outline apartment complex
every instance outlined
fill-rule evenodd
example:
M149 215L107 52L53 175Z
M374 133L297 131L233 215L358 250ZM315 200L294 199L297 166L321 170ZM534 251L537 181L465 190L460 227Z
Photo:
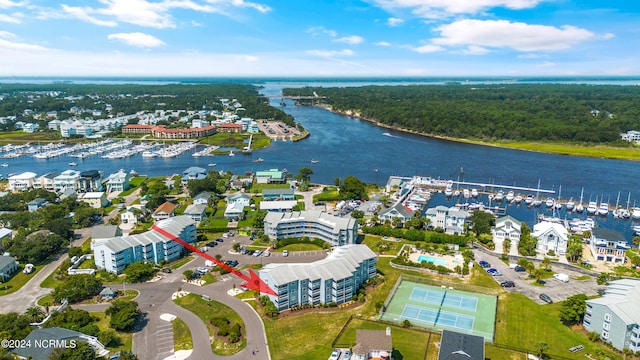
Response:
M611 282L607 287L603 297L594 299L590 299L586 301L586 310L583 322L585 329L590 332L595 332L599 334L601 339L609 343L618 350L628 349L634 352L640 351L640 313L638 310L638 303L640 303L640 280L632 279L619 279Z
M377 255L365 245L352 244L334 248L327 258L312 263L296 264L268 264L259 271L260 278L279 295L268 295L280 312L295 306L310 304L314 305L331 303L342 304L351 300L361 285L376 275L376 269Z
M128 264L140 261L152 261L156 264L163 260L171 261L179 258L183 247L177 243L155 231L151 230L144 233L134 235L109 238L95 243L93 247L95 264L98 269L104 269L110 273L120 274ZM196 239L196 226L194 221L186 216L178 216L156 222L155 225L189 243L194 243Z
M313 238L318 238L329 243L334 246L338 246L356 243L358 226L356 219L349 217L342 218L328 214L322 211L296 211L292 212L270 212L265 216L264 223L264 231L271 240L276 240L295 237L296 238L306 237Z

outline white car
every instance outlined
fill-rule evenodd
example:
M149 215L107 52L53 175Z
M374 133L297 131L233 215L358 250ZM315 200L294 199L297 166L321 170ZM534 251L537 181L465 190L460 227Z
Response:
M286 257L289 255L288 250L283 250L282 254L285 258Z
M341 351L338 349L337 349L333 351L328 359L329 360L338 360L340 359Z
M263 255L265 257L269 257L270 255L270 251L265 251Z

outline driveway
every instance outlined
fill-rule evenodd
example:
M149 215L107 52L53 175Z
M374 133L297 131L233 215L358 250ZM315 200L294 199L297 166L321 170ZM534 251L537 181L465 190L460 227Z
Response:
M546 304L538 297L543 293L549 295L554 302L562 301L571 296L578 294L585 294L588 296L595 296L599 288L594 277L584 280L575 280L585 274L579 272L552 266L553 273L564 273L570 276L568 284L554 278L546 279L543 286L539 286L533 285L533 280L528 280L528 273L524 272L517 272L511 268L506 264L496 255L495 256L475 250L475 258L477 262L483 260L488 262L503 275L493 277L498 283L509 280L514 281L515 287L505 289L510 292L518 292L523 294L539 304Z

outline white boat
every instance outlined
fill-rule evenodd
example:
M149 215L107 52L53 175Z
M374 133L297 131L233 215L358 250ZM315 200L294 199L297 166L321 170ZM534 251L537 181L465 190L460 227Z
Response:
M257 163L261 163L265 160L264 159L260 157L257 159L253 161Z
M152 158L157 157L159 156L158 152L154 151L149 151L147 150L142 152L142 157L145 158Z
M515 195L513 191L509 191L506 196L506 201L510 202L514 201Z
M577 211L575 212L581 213L584 211L584 207L582 203L583 201L583 196L584 188L582 188L580 197L579 202L576 206L575 210Z
M586 209L587 213L592 215L596 213L598 210L597 202L593 201L590 201Z
M553 205L555 209L560 210L562 207L563 206L561 202L560 203L561 193L561 187L560 185L559 190L557 201L556 200L554 205Z
M542 203L542 199L541 201L537 196L533 201L532 205L535 207L540 207Z
M235 156L235 152L234 154L233 151L230 151L228 155L229 156Z
M631 213L630 213L629 209L624 208L620 208L618 213L620 217L625 218L623 219L628 219L630 217Z
M78 163L73 162L69 162L68 165L73 167L78 165L76 164Z
M315 164L319 162L318 160L314 159L313 158L310 162L313 164Z
M522 196L518 194L514 198L514 200L516 204L520 204L522 202L523 198Z
M217 165L216 163L209 163L208 165L209 167L213 167Z
M568 211L572 211L575 207L575 203L572 199L572 198L565 204L567 205L565 205Z
M470 193L468 189L463 189L463 197L466 199L470 198Z
M608 203L604 202L601 202L598 209L598 213L599 215L604 216L608 215L609 211L609 208Z
M632 218L637 220L640 219L640 207L633 207L631 214L631 216Z
M475 198L478 197L478 193L477 189L472 189L471 192L471 196Z
M7 163L3 163L1 164L0 165L0 166L4 167L8 167L9 165Z
M444 191L445 196L447 197L451 197L453 195L453 191L451 187L446 187Z
M533 203L534 199L533 195L529 194L528 194L525 199L525 204L527 205L531 205Z
M501 189L494 197L494 199L498 202L502 202L504 198L504 193Z
M455 190L453 193L453 196L458 197L460 196L460 192L459 190Z
M550 208L553 207L555 202L553 198L550 197L546 199L545 203L546 207Z

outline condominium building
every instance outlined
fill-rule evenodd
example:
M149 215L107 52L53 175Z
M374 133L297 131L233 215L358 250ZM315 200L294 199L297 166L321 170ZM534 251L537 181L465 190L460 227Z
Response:
M623 233L614 230L598 227L593 229L590 241L590 248L593 256L596 260L614 263L625 263L626 257L626 251L628 250L629 246Z
M278 296L268 295L280 312L295 306L310 304L314 305L331 303L342 304L351 300L357 293L358 288L368 280L376 275L376 267L377 255L365 245L352 244L334 248L326 258L312 263L306 263L268 264L259 271L259 276Z
M14 191L24 191L33 188L35 182L36 174L32 172L23 172L23 173L11 176L8 177L8 186L9 190Z
M119 275L128 264L140 261L152 261L156 264L163 260L171 261L181 257L182 245L153 230L138 234L111 238L94 245L94 259L96 267ZM196 239L196 226L193 220L185 216L178 216L156 222L154 225L176 236L187 243L194 243Z
M638 303L640 303L640 280L632 279L619 279L611 282L607 287L604 294L601 298L590 299L586 301L586 309L583 324L585 329L590 332L595 332L599 334L601 339L609 343L618 350L628 349L634 352L640 351L640 313L638 310Z
M59 175L54 178L54 185L55 191L63 191L69 189L78 190L79 188L80 176L80 172L75 170L65 170Z
M425 215L430 221L429 226L443 229L445 233L455 235L464 233L465 231L464 224L469 215L467 211L458 209L457 207L450 207L450 208L440 205L426 210Z
M264 219L264 231L272 241L287 238L299 238L303 237L318 238L329 243L334 246L338 246L356 243L358 226L357 220L350 217L343 218L331 215L321 211L308 211L280 212L269 212Z

